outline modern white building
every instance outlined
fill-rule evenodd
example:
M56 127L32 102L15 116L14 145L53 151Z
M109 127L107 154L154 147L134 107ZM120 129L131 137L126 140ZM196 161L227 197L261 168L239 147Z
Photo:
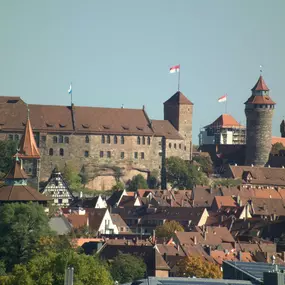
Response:
M215 144L216 145L225 144L229 145L236 144L245 144L246 140L246 128L236 121L231 115L227 114L223 114L217 118L214 122L206 126L200 131L199 136L199 145Z

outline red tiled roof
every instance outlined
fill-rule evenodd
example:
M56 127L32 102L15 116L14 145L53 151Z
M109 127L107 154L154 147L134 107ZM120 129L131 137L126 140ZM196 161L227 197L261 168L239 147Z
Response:
M253 95L244 103L247 104L260 104L273 105L277 104L268 96L264 95Z
M177 131L169 121L165 120L152 120L153 127L155 134L159 136L163 136L168 139L183 139L179 134Z
M250 173L253 179L249 182L254 185L268 185L281 186L285 186L285 169L281 168L266 167L248 166L236 166L230 165L229 168L231 172L232 178L237 179L242 179L243 177L244 172L250 172Z
M34 136L33 132L29 118L28 118L26 122L24 133L24 134L21 139L19 146L19 151L18 156L22 158L40 158L40 153L37 147Z
M175 94L166 101L165 100L164 104L180 104L189 105L193 105L193 104L182 92L178 91Z
M237 205L233 198L230 196L215 196L213 203L215 202L219 210L222 207L237 207Z
M225 128L233 127L240 128L244 128L244 126L243 126L236 121L231 115L227 114L223 114L217 118L214 122L207 126L205 127L211 127L218 128L216 127Z
M72 226L77 229L87 225L88 219L88 214L82 215L76 214L75 213L71 214L65 215L67 219Z
M285 138L283 137L272 137L272 145L274 145L276 143L282 143L284 147L285 145Z
M10 202L22 201L45 202L50 200L52 199L40 193L36 190L26 185L6 185L8 186L3 185L5 186L0 187L0 201L12 201Z
M157 136L164 136L167 138L182 139L176 129L167 121L160 121L154 120L151 122L144 109L109 108L74 106L72 108L68 106L40 105L29 104L31 125L34 131L68 133L73 132L77 133L108 134L136 135ZM20 97L10 97L0 96L0 129L5 131L22 132L23 128L26 123L26 105ZM192 104L187 98L183 99L181 95L179 100L180 104L185 104L186 99Z
M269 89L266 84L262 76L260 74L260 76L257 82L253 88L252 87L252 91L269 91Z
M21 163L15 160L14 164L6 176L5 179L27 179L28 177L24 170L21 167Z

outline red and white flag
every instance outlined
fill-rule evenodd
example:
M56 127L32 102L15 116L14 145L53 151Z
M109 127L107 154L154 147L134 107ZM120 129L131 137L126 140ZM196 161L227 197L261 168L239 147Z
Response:
M180 71L180 65L181 64L177 65L170 67L169 73L170 72L171 73L175 73Z
M224 95L218 99L218 102L223 102L227 101L227 95Z

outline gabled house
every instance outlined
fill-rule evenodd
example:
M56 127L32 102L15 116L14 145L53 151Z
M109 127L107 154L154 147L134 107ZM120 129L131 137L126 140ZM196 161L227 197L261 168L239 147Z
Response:
M98 209L107 208L107 203L105 199L103 199L101 195L98 195L98 196L91 198L83 198L75 199L70 206L70 208L94 208Z
M53 198L53 205L65 207L70 205L74 199L74 197L66 182L65 181L60 172L55 169L52 172L50 177L42 193L43 194L49 196Z

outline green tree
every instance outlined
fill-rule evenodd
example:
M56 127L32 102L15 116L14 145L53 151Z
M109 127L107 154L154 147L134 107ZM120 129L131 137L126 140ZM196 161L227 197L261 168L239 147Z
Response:
M208 175L208 176L213 173L213 163L210 156L205 156L199 155L201 156L197 156L193 157L193 161L196 161L200 166L202 171Z
M26 265L24 264L16 265L13 270L10 276L11 285L60 285L64 284L64 278L65 270L68 266L72 266L74 269L74 285L109 285L113 284L111 276L105 265L96 258L92 256L88 256L84 254L80 254L74 251L62 251L57 253L50 251L43 254L35 255Z
M139 174L135 176L134 176L130 182L127 190L130 191L137 191L139 189L147 189L148 187L146 179L140 174Z
M7 174L11 167L13 162L13 155L15 155L17 151L17 142L8 140L10 141L0 141L0 179L3 175Z
M178 275L180 276L187 277L206 278L220 279L222 278L222 274L221 270L219 266L215 264L202 259L201 257L191 257L189 256L182 260L178 265Z
M212 187L224 186L227 187L234 187L242 184L242 180L240 179L224 178L220 179L213 180L212 185Z
M184 232L184 229L180 223L176 221L172 220L173 221L167 221L162 225L156 227L156 231L155 232L157 237L162 238L166 238L168 239L174 236L175 231L180 232Z
M128 254L124 254L120 253L114 260L110 268L111 273L114 280L119 282L120 283L125 283L130 282L134 280L140 279L144 277L146 270L146 265L142 259L138 257Z
M83 166L79 174L79 176L81 179L80 183L81 181L81 183L84 187L84 189L89 180L88 174L84 166Z
M1 258L6 264L7 269L11 270L12 266L17 263L25 263L31 258L37 242L41 236L46 236L52 234L48 224L48 218L42 206L35 203L30 203L26 204L22 203L14 203L12 204L5 204L0 207L0 230L1 234L0 237L0 254Z
M118 191L126 189L125 188L125 184L124 186L123 182L119 181L112 187L112 191Z
M81 178L79 174L76 171L72 164L66 163L63 169L62 173L63 177L69 186L70 188L75 190L79 188L81 188Z
M272 145L271 153L274 155L278 155L280 151L281 150L285 150L285 148L282 143L278 142Z
M148 180L147 181L149 189L158 189L159 185L159 172L158 170L155 170L151 171L148 177Z
M166 160L166 174L167 182L171 184L172 188L185 189L191 189L195 185L200 185L202 184L207 185L209 182L204 172L202 171L196 166L178 157L171 157Z

